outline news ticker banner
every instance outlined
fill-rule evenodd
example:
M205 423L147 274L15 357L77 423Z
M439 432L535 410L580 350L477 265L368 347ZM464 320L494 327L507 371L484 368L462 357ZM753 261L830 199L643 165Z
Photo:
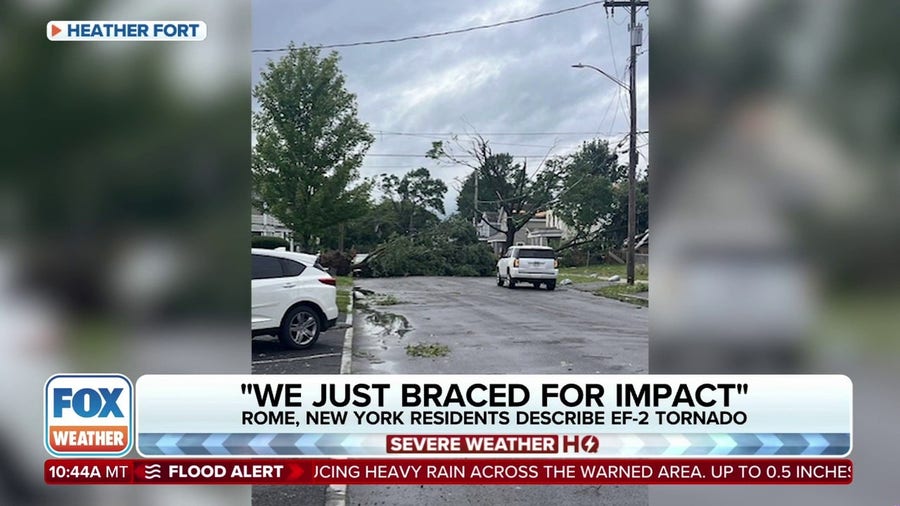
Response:
M494 458L653 457L843 457L851 451L852 383L845 375L396 375L389 376L307 375L144 375L137 380L135 394L137 451L144 457L336 457L467 458L490 456Z
M853 465L849 459L712 459L537 459L448 459L426 458L404 459L371 458L357 459L290 458L278 459L195 459L51 459L44 463L45 482L53 485L309 485L593 485L849 485L853 479Z

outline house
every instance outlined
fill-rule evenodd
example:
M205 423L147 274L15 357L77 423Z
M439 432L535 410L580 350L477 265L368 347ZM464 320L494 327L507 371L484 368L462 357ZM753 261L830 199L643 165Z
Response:
M550 209L545 212L546 227L559 229L563 233L562 238L567 239L575 234L558 214L554 210Z
M255 207L251 207L251 235L256 236L264 236L277 237L288 240L290 245L290 250L293 251L294 247L292 232L276 218L264 211L260 211Z
M538 212L521 228L516 232L513 245L528 245L558 247L565 233L562 229L555 226L548 225L547 212ZM506 242L507 218L506 211L502 210L496 213L483 213L483 218L477 227L480 239L488 243L496 255L502 254ZM481 235L486 231L490 231L490 235ZM484 222L489 219L492 227Z
M484 240L496 233L496 229L490 226L499 227L498 218L500 213L496 212L481 212L481 218L474 223L476 229L476 233L479 240Z

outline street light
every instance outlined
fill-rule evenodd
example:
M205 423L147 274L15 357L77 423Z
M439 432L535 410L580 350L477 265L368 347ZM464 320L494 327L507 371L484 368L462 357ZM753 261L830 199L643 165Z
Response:
M600 73L627 91L630 91L630 87L623 83L618 79L599 68L595 66L587 64L578 63L570 66L576 68L589 68L594 70Z
M626 252L626 261L627 283L632 286L635 282L635 256L636 200L635 192L636 180L636 164L637 160L636 143L636 103L634 66L632 63L630 75L631 87L596 66L579 63L571 66L575 68L589 68L596 71L609 79L628 92L630 97L630 128L629 135L630 139L628 177L628 232ZM631 61L635 62L635 46L632 44ZM632 27L634 24L634 8L632 8Z

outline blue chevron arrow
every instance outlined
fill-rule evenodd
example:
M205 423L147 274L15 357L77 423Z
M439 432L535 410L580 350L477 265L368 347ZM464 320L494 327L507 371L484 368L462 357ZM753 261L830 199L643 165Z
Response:
M820 434L804 434L803 436L807 443L807 448L801 453L804 455L820 455L829 445L828 441Z
M270 442L275 438L275 434L259 434L251 440L248 446L253 449L254 452L259 455L273 455L277 453L273 449L269 447Z
M773 434L756 434L756 435L763 445L756 451L756 455L774 455L783 445L782 440Z
M140 434L138 445L141 453L147 455L162 455L162 453L157 446L157 441L161 438L163 434Z
M321 455L323 454L316 445L317 442L321 436L320 434L303 434L296 442L294 446L299 450L300 454L305 455Z
M844 433L828 433L821 435L828 441L829 446L820 453L823 455L843 455L850 452L850 434Z
M737 445L731 450L730 455L753 455L757 453L759 449L763 447L763 442L753 434L731 434L731 437Z
M710 450L709 454L714 455L728 455L737 445L736 441L727 434L714 434L710 435L716 445Z
M224 444L229 435L226 433L220 433L216 434L211 434L201 445L212 455L229 455L229 452L224 448Z
M157 440L156 446L163 455L182 455L184 454L178 446L178 442L183 438L183 434L165 434Z
M802 454L805 449L810 445L807 439L800 434L775 434L782 442L782 447L774 454L779 455L797 455Z
M256 437L256 434L230 434L228 438L224 441L223 446L228 453L232 455L251 455L256 454L250 446L250 442Z
M203 445L210 435L211 434L198 434L186 434L178 441L177 446L184 454L191 455L210 455L209 450Z

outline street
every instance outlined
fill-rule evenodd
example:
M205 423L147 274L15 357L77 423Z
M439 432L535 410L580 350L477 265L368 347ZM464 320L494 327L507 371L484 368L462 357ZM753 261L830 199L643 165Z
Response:
M356 287L373 294L358 300L356 306L353 370L355 374L390 373L423 373L642 374L647 372L648 350L648 309L608 299L561 286L552 292L523 285L513 290L496 286L494 278L454 278L410 277L356 280ZM446 346L449 350L446 356L412 357L407 354L406 345L429 344ZM386 296L390 296L392 305L377 305Z
M563 286L552 292L524 286L514 290L498 287L493 278L455 278L410 277L355 280L359 289L354 320L353 374L451 373L638 374L647 373L648 345L648 309L600 297ZM353 486L348 488L348 505L446 505L455 504L488 505L498 504L645 505L648 501L647 487L607 486L566 487L540 486L441 486L419 487L383 486ZM423 356L410 356L417 351Z
M275 337L262 336L252 340L252 374L336 374L340 373L341 355L345 330L341 324L336 328L323 332L316 344L307 350L290 350L283 347ZM317 505L324 504L326 486L253 486L252 491L252 504L256 506L279 506L287 504L304 504ZM342 314L337 321L343 322L346 316Z
M561 285L553 292L524 285L513 290L497 287L494 278L456 278L410 277L355 280L356 293L352 368L352 374L398 374L427 373L642 374L647 372L648 309L596 296ZM588 504L643 505L647 503L647 487L457 486L444 487L356 486L348 489L348 504L477 504ZM339 328L325 332L310 350L285 350L274 337L255 338L252 344L252 370L254 374L339 374L345 329ZM257 486L253 488L253 504L271 506L286 504L325 504L325 487L289 487Z

